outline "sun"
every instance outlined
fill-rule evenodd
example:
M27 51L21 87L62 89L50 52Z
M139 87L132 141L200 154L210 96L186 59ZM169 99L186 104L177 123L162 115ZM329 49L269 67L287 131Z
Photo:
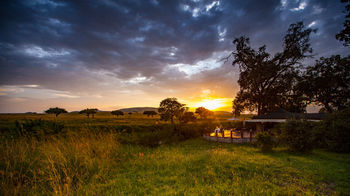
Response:
M222 107L226 106L225 101L221 99L205 99L195 104L195 107L204 107L210 110L215 110Z

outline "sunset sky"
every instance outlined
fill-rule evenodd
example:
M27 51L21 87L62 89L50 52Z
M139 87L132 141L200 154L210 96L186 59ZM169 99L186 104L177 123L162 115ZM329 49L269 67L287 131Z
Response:
M232 59L225 63L219 60L229 55L233 48L232 39L244 35L250 37L252 46L257 47L265 44L271 53L281 50L283 37L290 24L303 20L306 26L319 29L310 37L315 56L309 63L321 56L327 57L333 54L345 54L348 49L335 39L335 34L341 30L344 19L344 5L337 0L268 0L264 1L252 0L220 0L212 1L190 0L186 1L136 0L115 1L111 0L71 1L39 0L12 0L0 2L0 112L41 112L50 107L62 107L70 111L80 110L89 107L105 110L142 106L157 107L162 99L175 96L181 102L193 107L216 105L221 107L212 109L231 111L231 103L239 88L237 81L239 74L238 69L231 65Z

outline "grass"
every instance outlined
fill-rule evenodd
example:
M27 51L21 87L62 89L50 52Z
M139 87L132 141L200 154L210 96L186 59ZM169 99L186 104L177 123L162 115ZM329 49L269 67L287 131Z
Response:
M116 125L115 118L105 118L98 116L93 120L81 119L77 115L75 119L68 119L69 115L60 117L61 121L73 125L65 128L65 132L57 135L52 135L38 139L26 137L11 140L2 138L0 148L0 195L26 194L56 194L65 195L69 194L88 195L221 195L344 195L350 194L350 154L333 153L321 150L315 150L309 154L294 154L287 151L283 148L276 148L272 153L263 153L252 145L248 144L231 144L211 142L199 138L160 146L156 148L120 143L120 133L113 130L86 129L83 122L92 124L104 121ZM119 117L123 122L128 120L132 123L156 120L148 117L139 118L135 115L134 120L129 117ZM5 119L0 120L0 126L5 127L10 122L14 122L19 116L7 115ZM75 125L81 122L81 128ZM152 122L143 122L144 126ZM21 117L36 118L23 115Z

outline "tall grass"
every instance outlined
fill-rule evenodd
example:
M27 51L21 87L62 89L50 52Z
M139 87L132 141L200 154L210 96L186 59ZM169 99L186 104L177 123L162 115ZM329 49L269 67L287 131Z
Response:
M35 192L44 194L53 193L64 195L81 191L82 185L87 185L105 181L109 175L110 169L117 165L119 157L119 144L114 133L108 132L107 133L86 131L76 132L71 131L66 135L51 136L39 141L33 138L22 138L14 140L8 140L1 143L0 150L0 184L2 192L6 195L11 195L20 193Z

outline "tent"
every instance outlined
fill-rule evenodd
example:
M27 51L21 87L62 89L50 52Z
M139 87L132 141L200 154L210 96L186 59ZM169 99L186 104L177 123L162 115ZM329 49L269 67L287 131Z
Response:
M240 119L233 117L229 119L226 120L233 121L240 121Z

